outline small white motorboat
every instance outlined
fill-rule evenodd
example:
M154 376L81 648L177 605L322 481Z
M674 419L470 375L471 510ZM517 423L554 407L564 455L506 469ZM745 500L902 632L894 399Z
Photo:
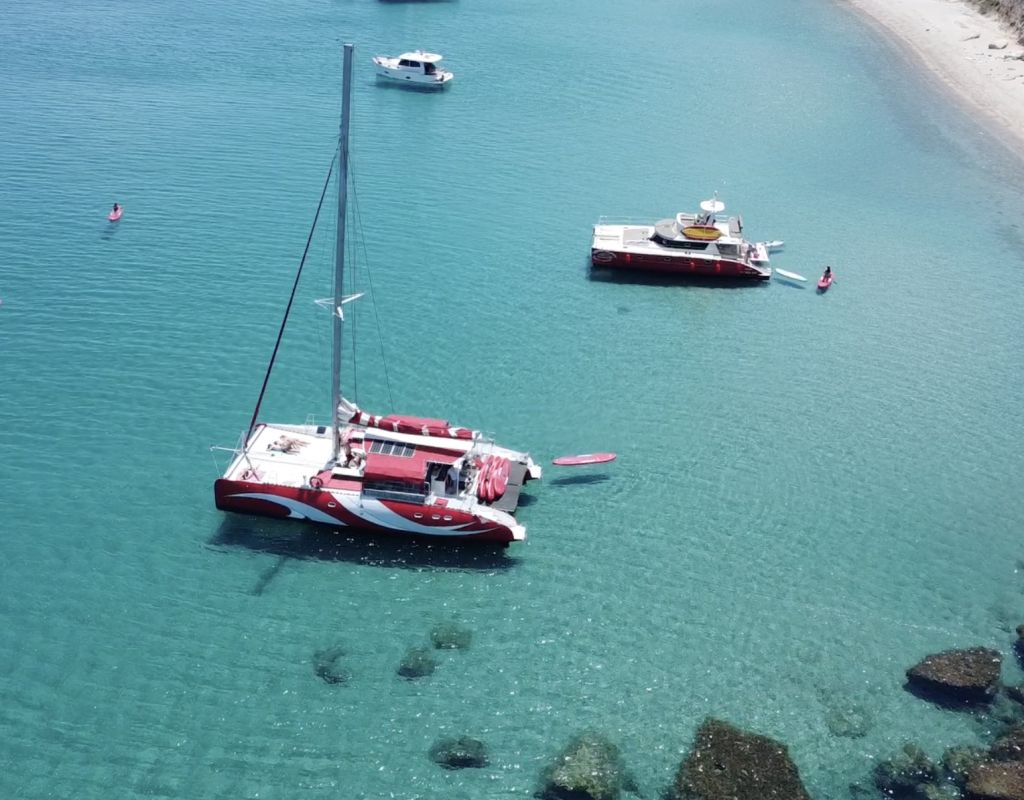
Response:
M452 80L454 74L438 67L438 63L443 59L441 55L419 51L405 53L397 57L377 55L373 57L377 76L397 82L440 88Z

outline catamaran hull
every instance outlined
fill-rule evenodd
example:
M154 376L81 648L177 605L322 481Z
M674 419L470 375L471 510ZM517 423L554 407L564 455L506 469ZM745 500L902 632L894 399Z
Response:
M303 520L336 527L344 527L376 533L470 541L509 543L525 539L525 529L520 526L510 527L460 510L391 500L366 499L353 492L335 492L325 489L301 488L221 478L215 482L215 504L219 510L284 519Z
M714 278L761 280L769 280L771 273L770 269L758 267L741 262L724 259L690 258L692 257L613 251L606 249L593 248L591 255L593 266L651 272L658 272Z

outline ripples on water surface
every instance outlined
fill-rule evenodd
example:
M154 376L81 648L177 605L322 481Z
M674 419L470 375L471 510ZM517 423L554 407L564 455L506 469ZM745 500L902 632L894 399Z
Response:
M932 753L977 736L969 719L933 708L901 691L902 671L929 651L981 643L1006 652L1024 612L1021 535L1023 169L845 12L809 1L698 3L375 3L368 0L287 3L7 2L0 27L0 364L3 565L0 604L0 794L6 797L435 797L529 794L541 767L579 728L592 725L617 739L648 797L667 783L707 713L785 740L816 798L841 797L880 755L913 738ZM551 470L522 511L531 541L496 555L318 535L290 524L223 516L213 509L211 443L232 445L248 420L338 130L341 40L358 43L353 132L355 182L397 410L485 428L545 461L563 453L616 450L618 462L578 472ZM691 208L716 191L754 236L788 240L775 264L812 277L831 262L838 278L827 296L784 284L725 290L588 273L589 226L600 214L656 217ZM326 411L327 322L306 299L327 294L331 224L314 240L307 278L263 417L298 422ZM444 95L374 86L369 56L420 47L441 51L457 78ZM393 672L404 651L449 618L474 629L473 649L444 655L433 678L404 683ZM359 401L370 409L390 411L369 304L357 311ZM425 751L439 733L474 734L491 746L491 768L448 774L427 761ZM862 740L830 738L825 723L831 698L851 698L869 708L875 725ZM313 677L312 652L339 640L348 649L351 684L331 687ZM104 220L115 199L127 209L116 227Z

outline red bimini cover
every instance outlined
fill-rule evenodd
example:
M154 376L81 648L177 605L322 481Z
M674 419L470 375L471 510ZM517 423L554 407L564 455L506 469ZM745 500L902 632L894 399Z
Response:
M367 454L364 474L365 480L378 481L395 481L410 484L419 485L424 482L426 475L428 453L416 451L412 457L406 457L377 454L371 452Z

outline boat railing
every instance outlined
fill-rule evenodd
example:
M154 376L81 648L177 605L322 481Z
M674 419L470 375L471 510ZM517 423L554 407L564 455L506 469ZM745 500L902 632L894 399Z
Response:
M217 452L228 452L232 453L232 462L240 455L246 453L245 448L247 436L247 431L241 431L238 442L234 448L216 445L211 446L210 449L213 456L213 460L218 473L223 475L224 471L221 467L216 455Z
M468 452L479 457L494 455L497 447L496 438L493 432L487 431L482 431Z
M634 225L648 227L652 227L654 223L652 220L664 218L662 217L649 216L644 218L634 217L600 216L596 224L601 225Z

